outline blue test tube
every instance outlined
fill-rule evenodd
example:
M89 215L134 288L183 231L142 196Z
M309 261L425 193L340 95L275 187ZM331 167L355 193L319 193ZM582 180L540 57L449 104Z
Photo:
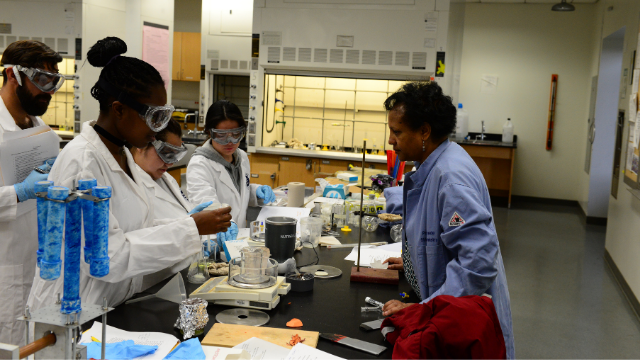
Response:
M66 204L61 202L47 201L48 205L47 216L46 237L43 256L41 260L40 277L45 280L55 280L60 276L61 266L61 262L60 258L61 252L63 231L64 225ZM57 186L48 187L48 199L65 201L69 194L69 189L65 187Z
M77 199L67 203L65 227L65 244L64 267L64 282L61 312L65 314L71 314L81 311L81 300L79 295L80 277L81 239L81 203Z
M40 267L42 256L44 252L44 246L46 239L46 235L47 215L48 205L47 201L43 198L37 197L37 215L38 237L37 263L37 267ZM35 193L43 192L47 192L48 188L53 185L53 181L40 181L35 184Z
M82 216L84 228L85 241L84 248L84 261L89 264L92 254L94 234L93 225L93 207L94 205L92 201L83 199L79 199L82 209ZM79 190L90 190L97 185L96 179L82 179L78 181Z
M109 200L94 203L93 216L94 223L93 227L94 233L94 240L91 260L90 263L90 274L95 277L103 277L109 273L108 241L109 223ZM92 195L100 199L110 199L112 192L111 187L105 186L96 186L92 188Z

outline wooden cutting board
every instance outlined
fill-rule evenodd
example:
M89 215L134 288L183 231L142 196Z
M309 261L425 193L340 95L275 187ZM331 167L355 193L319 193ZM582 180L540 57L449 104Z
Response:
M287 345L295 333L305 340L303 344L316 348L319 337L319 332L309 331L305 331L294 329L286 329L227 324L215 323L201 343L203 345L226 347L232 347L241 343L253 337L256 337L283 347L291 349L292 346Z

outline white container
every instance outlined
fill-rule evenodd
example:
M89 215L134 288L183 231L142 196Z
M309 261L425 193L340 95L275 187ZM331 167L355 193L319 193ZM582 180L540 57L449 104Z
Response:
M468 112L463 110L463 104L459 102L456 117L456 123L455 136L456 140L462 140L467 137L468 133L468 128L469 116Z
M507 143L513 143L514 129L513 125L509 117L508 119L503 126L502 141L502 142Z

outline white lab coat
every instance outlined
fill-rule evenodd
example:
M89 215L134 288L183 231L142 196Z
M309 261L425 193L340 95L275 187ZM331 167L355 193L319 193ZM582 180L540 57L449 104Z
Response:
M217 162L200 155L194 155L189 162L187 169L187 187L188 197L193 204L198 204L209 201L216 203L225 203L231 206L231 212L232 218L240 228L245 228L249 226L246 223L246 214L248 206L258 206L256 195L256 190L259 185L254 184L250 184L250 166L248 157L244 151L239 150L242 170L241 192L239 193L234 184L228 172L223 165Z
M147 191L152 197L152 204L154 211L154 215L156 219L175 219L187 217L189 212L193 209L194 205L185 198L182 193L178 184L172 176L165 172L160 179L154 181L143 169L138 166L142 183L147 189ZM169 267L152 274L144 275L142 280L141 291L143 291L189 266L193 262L197 259L197 253ZM171 192L170 194L162 187L157 182L164 182Z
M81 259L80 294L83 304L102 304L102 298L106 296L109 306L116 306L141 290L143 275L151 274L180 262L201 250L201 243L197 228L193 219L187 216L177 219L156 219L154 215L153 196L143 184L143 174L136 165L129 151L124 150L133 179L128 176L115 160L92 126L84 126L81 133L63 149L51 171L49 179L57 185L72 187L80 179L95 178L99 186L112 186L112 197L110 201L109 234L108 255L110 259L110 273L102 278L94 278L89 273L89 265ZM63 276L54 281L44 281L37 273L28 303L33 310L54 304L58 293L63 293Z
M18 205L15 189L12 184L0 187L0 343L7 343L17 345L24 345L25 337L25 331L24 322L15 319L23 314L33 281L36 265L36 252L38 248L37 218L35 207L21 215L17 215L19 206L29 206L37 201L33 199ZM5 132L21 131L8 111L0 96L0 136ZM35 126L47 125L38 117L32 117L32 121Z

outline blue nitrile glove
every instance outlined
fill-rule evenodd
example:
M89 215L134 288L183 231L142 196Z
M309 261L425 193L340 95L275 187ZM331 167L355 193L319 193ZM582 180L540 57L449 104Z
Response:
M188 214L189 215L190 215L201 212L203 210L212 204L213 204L213 201L207 201L209 202L202 203L194 207Z
M219 245L222 246L222 243L226 241L232 240L236 240L239 232L237 224L233 221L231 221L231 225L226 232L222 232L216 234Z
M260 185L256 190L256 195L258 199L262 199L264 202L264 204L268 204L276 201L276 197L275 194L271 188L267 185Z
M198 338L193 338L179 344L179 345L164 358L164 360L188 360L192 359L197 360L203 360L207 358L203 350Z
M112 343L107 343L105 347L105 358L110 360L119 359L131 359L142 356L155 353L159 346L136 345L132 339L120 342ZM81 343L87 347L87 358L101 359L101 342Z
M52 159L46 161L43 165L39 166L38 168L46 172L44 175L34 170L20 183L14 184L14 188L16 192L19 202L23 202L32 199L36 198L35 190L34 188L36 183L40 181L44 181L48 180L48 173L51 169L51 165L46 163Z
M205 257L208 258L210 257L210 253L209 248L213 251L216 251L217 249L217 245L216 240L212 239L208 239L208 240L203 241L203 252ZM210 245L210 246L207 245L211 244Z

